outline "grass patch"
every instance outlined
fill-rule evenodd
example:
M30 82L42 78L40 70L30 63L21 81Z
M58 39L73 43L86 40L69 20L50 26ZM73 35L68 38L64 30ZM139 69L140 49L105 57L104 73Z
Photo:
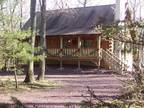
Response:
M19 80L18 83L18 89L15 88L15 82L13 77L4 77L0 79L0 92L5 93L13 92L18 91L34 90L43 89L47 89L54 88L59 86L61 86L56 83L58 82L46 80L42 81L36 81L32 84L30 84L22 83L24 82Z
M36 81L32 84L28 84L22 83L21 85L25 86L31 89L44 89L58 87L59 86L55 81L51 81L45 80L43 81Z

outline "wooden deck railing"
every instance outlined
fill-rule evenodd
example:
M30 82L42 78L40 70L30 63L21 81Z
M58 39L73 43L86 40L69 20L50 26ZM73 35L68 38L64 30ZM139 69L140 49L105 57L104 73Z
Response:
M48 49L47 53L49 57L69 57L70 59L74 57L80 57L89 59L91 57L95 59L99 58L98 57L98 53L96 49L92 48L80 48L82 49L73 48L69 49L71 48L63 49L56 48L52 49ZM101 49L100 52L101 52L101 56L102 58L109 68L110 69L111 69L118 72L123 72L123 70L127 70L128 67L126 67L128 66L117 57L112 53L111 52L107 50Z
M81 49L80 52L80 56L89 57L97 57L98 53L96 49L88 48L84 48L86 49Z
M63 49L62 51L62 55L65 56L74 56L72 57L78 56L78 52L79 54L78 49L74 48L70 49L66 48L68 49Z
M92 48L83 48L79 49L75 48L67 49L69 48L65 49L62 49L54 48L52 49L48 49L47 53L49 57L50 56L58 56L62 55L64 58L64 56L79 57L97 57L97 53L96 49Z
M109 51L107 50L102 49L102 58L104 61L109 67L109 69L111 69L118 72L121 71L121 72L125 70L127 70L128 66L123 62L116 56Z
M61 51L59 48L55 48L53 49L48 49L47 53L49 57L50 56L59 56L59 55Z

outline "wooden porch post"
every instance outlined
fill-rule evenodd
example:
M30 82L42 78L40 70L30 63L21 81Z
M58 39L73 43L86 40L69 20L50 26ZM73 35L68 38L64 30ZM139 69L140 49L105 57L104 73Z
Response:
M64 69L63 68L63 62L62 58L63 54L62 56L63 52L62 54L63 44L63 37L61 35L60 40L60 51L61 49L60 56L60 70Z
M80 54L81 42L80 36L78 36L78 44L79 54ZM78 69L79 71L81 67L80 66L80 61L78 57Z
M101 60L102 59L101 56L101 36L98 36L97 39L97 44L98 56L98 70L100 68Z

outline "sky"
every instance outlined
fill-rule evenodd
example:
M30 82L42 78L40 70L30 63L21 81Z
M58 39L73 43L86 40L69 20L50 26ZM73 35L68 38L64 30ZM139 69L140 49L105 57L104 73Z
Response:
M71 8L78 7L82 7L82 4L79 2L83 2L85 0L50 0L46 0L47 4L47 10L53 10L63 8ZM114 4L115 2L115 0L88 0L87 6L103 5L110 4ZM30 0L23 0L23 8L24 18L26 21L29 17L29 13L30 9L29 11L30 4ZM38 4L39 0L37 0L37 12L39 9L39 2ZM62 3L61 1L62 1L64 2Z
M51 9L60 9L58 8L62 7L63 4L64 8L66 8L70 7L68 8L79 7L83 5L81 3L85 0L46 0L47 4L47 8L48 10ZM87 6L98 5L110 4L114 4L115 2L115 0L88 0ZM30 2L30 0L23 0L23 3L26 7L29 6ZM39 1L40 0L37 0L37 4Z
M71 8L80 7L84 6L82 4L83 1L84 3L84 0L46 0L47 4L47 10L52 10L64 8ZM116 0L86 0L88 1L87 6L93 6L100 5L115 4L116 2ZM24 18L27 19L29 18L29 14L30 0L23 0L23 6ZM120 0L120 19L122 20L124 18L125 14L125 2L126 4L127 0ZM39 0L37 0L37 12L39 9ZM136 15L138 18L139 16L139 12L141 11L138 11ZM131 1L132 4L134 0L128 0ZM142 8L142 13L144 10L144 8ZM144 14L142 14L143 19L144 18ZM140 8L136 9L139 10L139 9ZM140 0L136 0L138 1Z

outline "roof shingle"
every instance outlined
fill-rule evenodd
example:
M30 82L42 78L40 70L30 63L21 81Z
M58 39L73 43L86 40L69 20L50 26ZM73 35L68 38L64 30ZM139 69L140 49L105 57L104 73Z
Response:
M47 11L47 20L46 29L47 35L51 35L49 36L56 35L60 35L77 34L96 34L96 32L94 30L95 26L100 25L105 25L114 23L114 17L115 9L114 11L115 5L103 5L101 6L93 6L89 7L73 8L67 9L53 10ZM41 29L40 28L40 12L37 12L36 17L37 15L37 30ZM30 20L28 20L24 26L24 27L22 28L27 29L30 27Z

